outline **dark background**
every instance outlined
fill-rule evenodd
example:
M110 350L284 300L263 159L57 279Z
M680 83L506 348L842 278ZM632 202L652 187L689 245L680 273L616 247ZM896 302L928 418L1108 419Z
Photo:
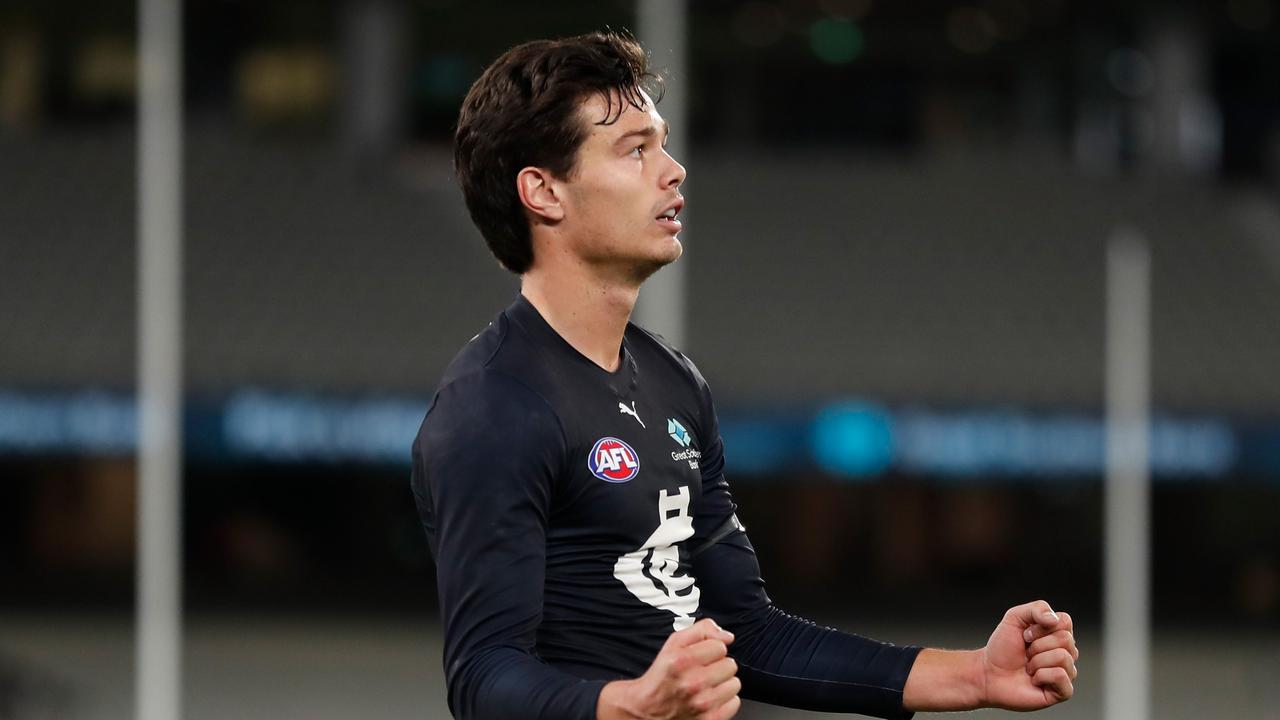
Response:
M1280 208L1280 6L1271 0L1214 3L816 0L689 1L688 73L667 80L687 93L687 194L688 351L711 382L725 426L729 476L774 598L790 610L897 641L978 645L1007 606L1042 596L1079 617L1089 671L1069 712L1089 718L1099 702L1103 535L1101 454L1096 442L1055 466L1056 419L1102 420L1106 241L1122 226L1144 234L1152 255L1152 401L1159 419L1210 428L1232 451L1218 461L1196 464L1200 445L1178 439L1154 474L1152 559L1158 707L1160 717L1274 714L1270 683L1242 669L1271 663L1280 610ZM386 715L441 712L433 568L408 490L408 442L451 355L513 297L517 285L487 254L452 181L448 143L460 100L485 63L518 41L636 25L632 3L402 1L270 2L192 0L184 4L184 359L189 406L184 484L184 600L190 623L188 706L192 715L232 712L225 696L278 715L337 716L342 704L291 705L299 695L383 698ZM127 710L136 501L130 408L136 348L136 10L130 2L1 2L0 10L0 699L10 686L14 716L114 717ZM1030 455L1001 455L1017 438L970 423L994 461L919 465L903 433L920 411L950 420L1015 418L1049 430ZM882 457L842 435L859 466L833 462L818 437L830 410L855 407L894 429L893 453ZM245 403L264 396L294 408L284 420L233 425ZM115 420L76 424L85 399L109 403ZM253 680L291 666L299 684L267 692ZM306 663L346 657L371 679L341 687L342 666ZM348 433L335 445L306 432L321 420ZM385 427L360 413L390 403Z

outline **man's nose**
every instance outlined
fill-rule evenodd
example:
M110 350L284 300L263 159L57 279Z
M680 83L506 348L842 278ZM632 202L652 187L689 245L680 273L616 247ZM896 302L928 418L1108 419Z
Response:
M671 161L672 167L669 171L666 178L666 187L674 188L678 187L683 183L687 176L687 172L684 166L671 157Z

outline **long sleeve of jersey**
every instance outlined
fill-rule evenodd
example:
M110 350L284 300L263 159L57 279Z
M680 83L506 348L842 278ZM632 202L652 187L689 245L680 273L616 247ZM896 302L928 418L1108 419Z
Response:
M704 383L703 429L709 440L703 459L703 497L694 520L693 559L694 573L702 592L702 613L736 634L729 651L738 663L742 697L765 703L813 711L857 713L885 718L910 718L914 714L903 709L902 698L906 680L921 648L896 646L815 624L776 608L766 593L755 551L739 521L723 472L723 447L710 395Z
M548 516L554 480L563 463L564 439L557 419L542 398L512 378L487 369L454 380L439 391L414 445L412 487L437 566L439 596L445 633L445 666L449 708L458 720L593 720L602 681L584 681L547 665L535 653L536 632L541 619ZM520 429L495 438L495 430Z

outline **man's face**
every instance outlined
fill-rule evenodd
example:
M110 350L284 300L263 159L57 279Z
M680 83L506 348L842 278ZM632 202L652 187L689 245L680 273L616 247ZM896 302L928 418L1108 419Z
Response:
M633 281L641 281L661 267L676 260L682 254L679 219L661 216L682 210L683 200L677 189L686 176L685 169L666 152L667 125L646 93L644 111L622 101L623 111L615 124L598 124L606 115L607 107L603 97L593 94L581 104L579 118L589 132L579 149L574 172L563 181L565 214L560 230L567 247L586 262ZM614 95L615 110L621 97Z

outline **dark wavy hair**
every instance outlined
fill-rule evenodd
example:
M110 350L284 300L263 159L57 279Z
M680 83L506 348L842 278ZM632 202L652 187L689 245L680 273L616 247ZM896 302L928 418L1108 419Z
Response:
M463 102L454 139L454 165L471 218L500 264L517 275L527 271L533 260L530 230L514 181L522 167L543 167L559 178L569 178L574 172L578 150L588 131L578 114L581 102L595 92L606 101L606 114L597 124L613 124L625 110L624 102L640 110L646 107L642 89L661 99L662 78L648 70L645 51L633 37L610 31L561 39L532 41L512 48L495 60L472 86Z

